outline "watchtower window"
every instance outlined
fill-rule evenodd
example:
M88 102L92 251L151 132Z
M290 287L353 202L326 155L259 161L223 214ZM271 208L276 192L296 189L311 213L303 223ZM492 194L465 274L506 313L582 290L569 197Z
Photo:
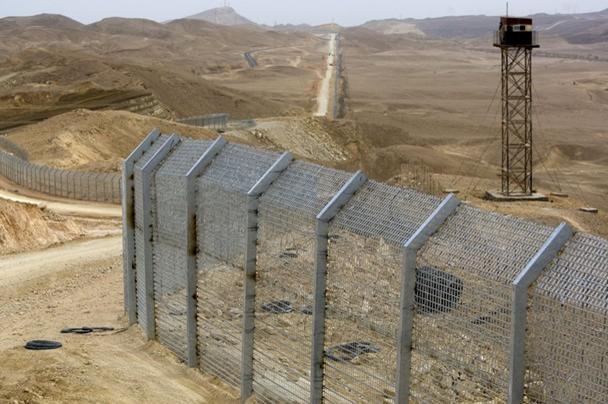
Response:
M513 32L525 32L533 30L531 29L532 27L528 25L523 25L523 24L521 25L513 25L512 28Z

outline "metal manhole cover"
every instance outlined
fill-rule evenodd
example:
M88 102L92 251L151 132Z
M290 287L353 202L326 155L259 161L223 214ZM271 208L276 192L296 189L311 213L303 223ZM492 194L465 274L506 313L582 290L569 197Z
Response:
M293 312L293 308L292 303L286 300L279 300L270 302L261 305L262 310L268 312L275 314L282 314L289 313Z

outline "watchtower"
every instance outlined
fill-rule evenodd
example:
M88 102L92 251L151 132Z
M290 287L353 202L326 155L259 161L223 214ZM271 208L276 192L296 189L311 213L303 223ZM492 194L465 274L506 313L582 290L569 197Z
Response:
M534 194L533 181L533 160L532 113L532 49L539 47L537 39L537 32L533 30L533 19L527 18L501 17L499 29L495 33L494 46L500 48L502 61L501 75L502 83L502 161L501 170L502 188L500 193L487 193L490 199L506 200L525 199L538 199L539 195Z

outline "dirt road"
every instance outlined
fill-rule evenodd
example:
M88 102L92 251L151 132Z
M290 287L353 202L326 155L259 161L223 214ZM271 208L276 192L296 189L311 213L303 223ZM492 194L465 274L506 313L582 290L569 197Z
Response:
M55 201L26 196L0 189L0 198L5 200L23 203L27 203L36 205L40 207L44 207L57 213L70 216L98 217L117 218L122 214L120 206L116 205L102 204L91 202L71 201L67 202Z
M0 403L68 402L155 403L179 402L188 403L236 403L237 394L212 377L187 368L158 343L146 341L137 326L125 330L126 322L123 312L121 246L119 237L72 243L57 248L0 258L0 365ZM77 335L61 334L60 330L65 327L98 326L113 326L118 332L103 334ZM25 350L22 345L30 339L49 339L59 341L64 345L61 349L46 352Z
M185 403L236 403L237 392L233 391L211 376L187 368L158 343L146 341L139 327L126 328L127 323L123 308L122 245L121 236L111 232L114 236L65 243L56 247L22 253L0 256L0 403L18 404L39 402L60 403L64 402L163 403L178 401ZM32 193L9 184L0 183L0 198L23 203L35 204L65 215L73 215L76 221L98 221L115 223L121 214L119 206L67 200ZM117 332L92 335L71 335L59 333L63 327L112 326ZM52 351L29 351L22 348L25 342L33 339L49 339L62 342L63 348Z
M5 256L0 258L0 287L11 286L38 277L60 271L68 266L84 265L91 261L107 258L119 257L122 252L122 238L118 236L105 238L73 242L56 247L43 250Z
M336 38L337 34L331 34L329 42L329 48L327 62L327 68L326 73L322 81L317 99L317 110L313 116L327 116L329 107L330 93L331 95L330 86L332 78L335 73L336 45Z

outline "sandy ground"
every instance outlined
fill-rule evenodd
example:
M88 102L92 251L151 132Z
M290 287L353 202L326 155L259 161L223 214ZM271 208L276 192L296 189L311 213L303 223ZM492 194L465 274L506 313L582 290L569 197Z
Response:
M158 343L146 341L137 327L126 330L126 319L123 313L122 242L120 235L120 207L59 199L33 193L26 195L0 189L0 213L8 213L7 220L0 214L0 237L25 252L0 256L0 351L0 403L81 402L131 403L138 402L164 403L174 401L177 396L184 403L209 403L235 402L236 392L231 391L214 378L186 368ZM76 336L60 334L62 328L87 325L111 326L119 331L105 335ZM32 339L50 339L62 342L64 348L46 352L28 351L23 348L24 342ZM108 237L68 242L71 238L94 237L97 233ZM44 249L50 242L58 245ZM36 228L36 235L27 232ZM5 187L11 184L1 183L0 187Z
M122 239L119 235L107 238L79 241L44 250L5 256L0 262L0 286L5 287L18 284L36 277L41 273L50 274L61 270L67 265L85 265L89 262L98 260L107 257L116 257L121 255L122 249Z
M15 279L8 285L0 283L0 323L5 325L0 332L0 361L2 368L0 375L0 403L71 402L101 402L124 403L141 402L162 403L175 401L177 397L184 403L235 402L233 393L225 389L218 381L186 368L157 343L145 341L140 331L135 327L122 332L125 322L122 306L122 273L119 238L75 244L4 260L0 270L0 280L6 276L5 266L18 261L26 275ZM59 332L65 326L111 326L120 331L104 335L64 335ZM27 351L21 346L29 339L50 339L62 342L64 348L47 352ZM106 248L97 250L94 254L72 258L87 248L97 247L99 243L107 244ZM69 254L62 254L65 248L73 249Z

